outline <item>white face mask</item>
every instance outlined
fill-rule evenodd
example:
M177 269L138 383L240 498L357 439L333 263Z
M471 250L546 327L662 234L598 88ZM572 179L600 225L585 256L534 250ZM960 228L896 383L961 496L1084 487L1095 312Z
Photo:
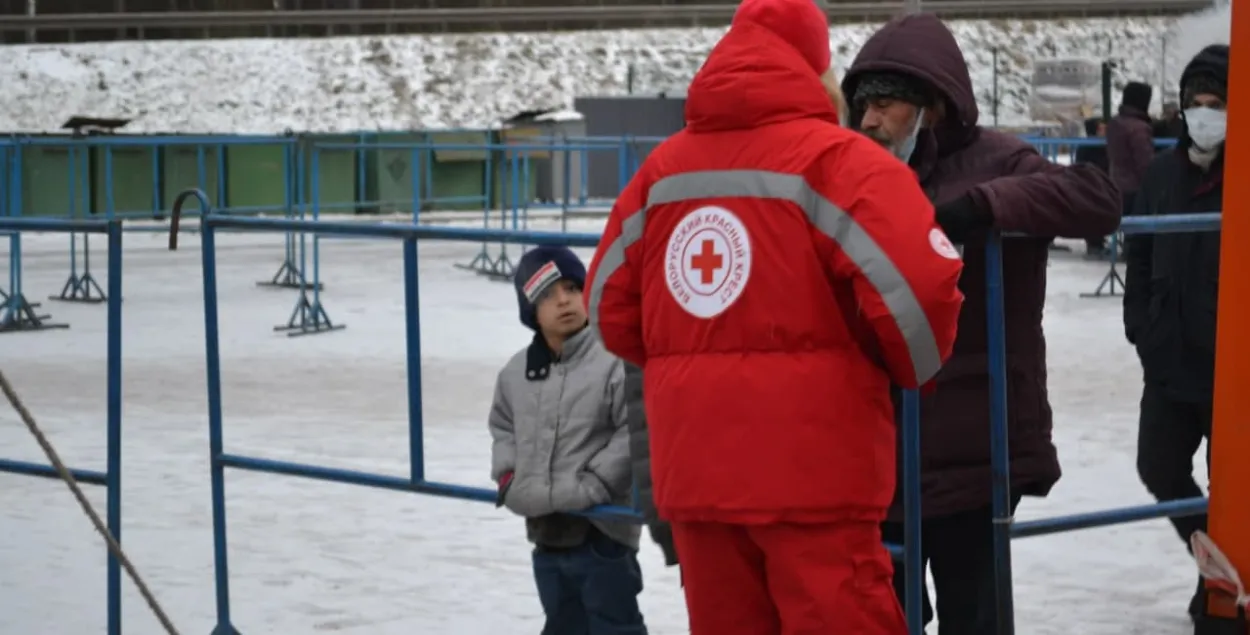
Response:
M1184 116L1189 136L1197 149L1210 152L1215 149L1225 140L1227 116L1227 112L1208 107L1195 107L1184 110Z

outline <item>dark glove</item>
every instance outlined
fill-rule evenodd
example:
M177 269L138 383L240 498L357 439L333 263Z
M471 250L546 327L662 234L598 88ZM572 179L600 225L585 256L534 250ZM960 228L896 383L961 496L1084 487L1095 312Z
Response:
M661 521L658 521L647 524L653 540L661 549L664 555L666 566L675 566L679 564L678 558L673 539L671 527L668 523Z
M508 472L500 478L498 488L498 493L496 498L495 505L498 508L503 506L505 502L507 492L513 481L514 476L514 472Z
M935 210L936 220L952 243L962 244L971 238L979 235L993 226L993 216L987 205L971 193L964 195L957 199L937 206Z

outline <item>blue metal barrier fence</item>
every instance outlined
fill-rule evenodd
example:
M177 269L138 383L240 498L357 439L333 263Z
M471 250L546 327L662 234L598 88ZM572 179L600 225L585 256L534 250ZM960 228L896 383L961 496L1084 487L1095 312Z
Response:
M70 474L79 482L105 486L106 492L106 507L107 527L121 545L121 518L122 354L122 221L7 218L0 217L0 232L10 232L10 240L19 242L22 232L91 233L106 235L108 244L107 275L108 298L107 303L106 360L106 424L107 430L105 471L70 468ZM109 635L122 635L121 568L116 556L110 551L107 556L107 631ZM49 465L0 458L0 472L57 479L60 475Z
M216 213L235 215L275 214L290 219L318 219L323 212L368 213L406 208L417 223L424 212L459 206L464 219L480 213L482 229L528 230L532 216L557 217L563 232L578 215L607 213L609 198L592 199L589 174L614 180L618 192L630 180L651 148L664 141L664 137L584 136L509 137L507 130L483 135L481 142L434 142L435 131L414 135L421 140L383 141L389 136L367 133L347 135L354 143L313 135L28 136L19 134L0 139L0 170L8 186L0 216L126 219L125 231L163 232L170 200L169 193L191 185L208 193ZM280 265L257 285L299 291L292 310L274 329L295 336L337 331L346 325L332 320L324 301L319 237L285 233ZM69 328L38 312L22 290L23 256L19 240L11 242L9 285L0 285L0 331ZM90 235L69 234L68 276L53 301L99 303L107 297L92 274ZM470 262L455 265L496 280L509 280L514 266L506 242L493 248L485 242ZM476 154L481 171L475 192L454 191L457 179L438 172L439 154ZM1025 137L1044 157L1057 162L1075 162L1077 149L1104 145L1104 139ZM1118 237L1112 235L1107 278L1089 297L1113 296L1121 279L1116 268ZM383 192L380 183L383 172L399 186ZM352 191L330 193L323 191L331 181ZM606 196L604 178L596 178L596 196ZM328 152L338 157L333 165L323 160ZM1162 138L1155 143L1161 148L1176 141ZM48 164L49 153L66 158ZM539 182L546 183L547 194L540 194ZM271 178L243 177L254 172Z
M498 230L391 224L375 224L233 217L211 213L206 196L196 190L182 193L175 211L187 197L197 197L205 210L201 217L205 320L218 627L215 633L226 635L237 633L230 619L224 488L224 471L226 467L482 502L494 502L495 490L432 481L425 479L420 362L408 366L409 440L410 475L406 478L229 454L223 448L215 239L216 230L308 233L402 240L404 258L407 359L420 360L420 321L418 271L418 240L543 244L594 247L601 237L591 234ZM1203 498L1083 513L1016 523L1010 509L1005 332L1001 237L993 236L987 243L987 308L991 394L991 439L994 545L999 635L1014 634L1014 613L1010 539L1159 518L1204 513L1207 501ZM907 575L906 604L910 634L919 635L923 632L921 609L922 571L919 398L915 391L904 392L902 432L904 471L905 548L886 545L896 557L901 553ZM1124 219L1124 233L1218 231L1219 213ZM600 507L585 511L585 515L640 521L637 510L618 507Z

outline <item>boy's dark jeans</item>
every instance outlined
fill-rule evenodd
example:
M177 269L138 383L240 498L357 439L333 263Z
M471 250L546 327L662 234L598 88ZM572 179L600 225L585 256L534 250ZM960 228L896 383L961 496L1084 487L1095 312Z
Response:
M546 615L546 623L540 635L647 635L647 630L636 598L644 587L635 549L612 540L594 529L581 546L566 549L536 548L533 554L533 565L540 602Z

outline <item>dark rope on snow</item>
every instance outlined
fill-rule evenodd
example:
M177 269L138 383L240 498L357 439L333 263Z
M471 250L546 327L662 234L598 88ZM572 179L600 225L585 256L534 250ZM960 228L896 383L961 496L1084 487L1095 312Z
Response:
M54 448L2 372L0 372L0 390L4 393L42 449L48 459L60 477L69 488L84 512L88 516L95 528L103 537L111 554L116 557L123 568L134 583L141 595L168 635L179 635L178 631L152 593L144 582L118 542L85 495L76 480L62 461Z

